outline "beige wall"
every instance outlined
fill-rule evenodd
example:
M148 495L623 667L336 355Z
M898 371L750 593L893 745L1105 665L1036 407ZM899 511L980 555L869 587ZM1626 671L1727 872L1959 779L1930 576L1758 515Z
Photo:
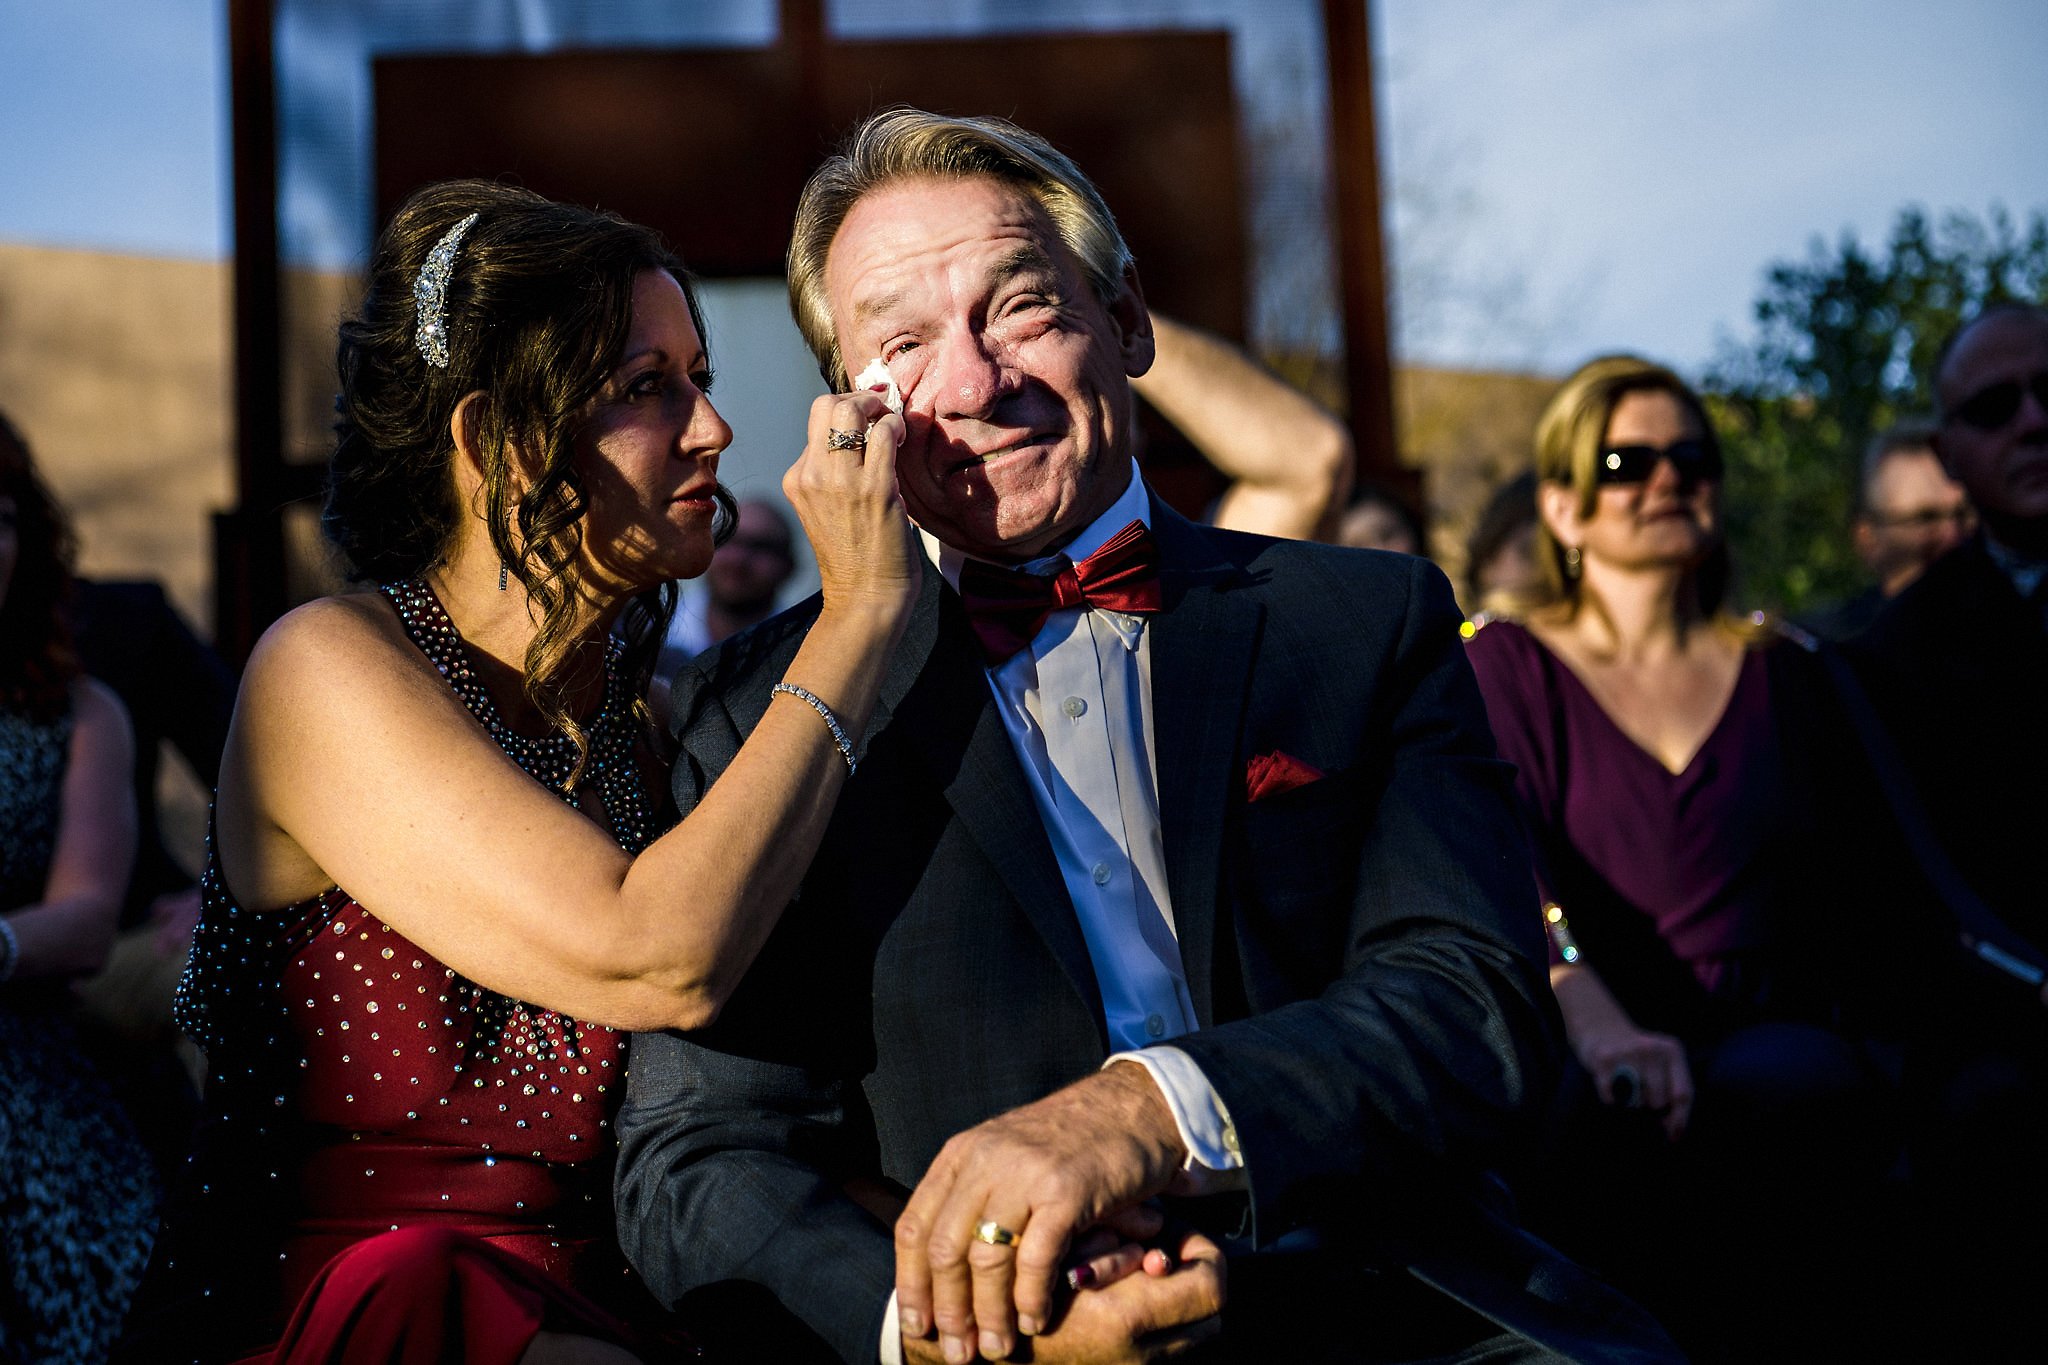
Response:
M1493 488L1530 466L1535 422L1559 381L1525 374L1433 369L1403 369L1396 373L1395 396L1403 461L1424 471L1430 521L1431 555L1460 585L1465 566L1464 542Z
M211 516L234 498L230 362L231 279L227 263L139 257L0 243L0 404L26 435L48 480L78 525L84 572L104 577L157 577L187 616L210 634L212 613ZM331 418L333 335L351 285L343 276L294 274L286 282L285 404L287 448L299 457L320 458Z
M157 576L194 621L211 626L208 514L227 504L231 485L229 382L226 358L229 321L228 275L220 263L143 258L0 244L0 403L29 441L47 478L78 524L84 571L98 576Z
M1526 373L1402 367L1394 375L1397 439L1401 463L1422 472L1430 537L1429 554L1459 583L1465 567L1464 542L1493 488L1530 466L1535 423L1560 380ZM1343 377L1335 361L1326 357L1282 355L1263 357L1278 374L1335 410L1342 410Z

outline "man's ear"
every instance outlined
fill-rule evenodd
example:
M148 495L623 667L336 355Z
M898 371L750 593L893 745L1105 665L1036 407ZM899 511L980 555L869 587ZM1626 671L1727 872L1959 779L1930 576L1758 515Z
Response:
M1952 462L1950 455L1946 448L1946 431L1944 426L1937 426L1929 438L1929 445L1949 479L1959 485L1963 482Z
M1152 323L1134 263L1125 267L1118 293L1108 306L1109 315L1117 330L1120 354L1125 375L1132 378L1140 377L1151 368L1155 357L1155 339Z

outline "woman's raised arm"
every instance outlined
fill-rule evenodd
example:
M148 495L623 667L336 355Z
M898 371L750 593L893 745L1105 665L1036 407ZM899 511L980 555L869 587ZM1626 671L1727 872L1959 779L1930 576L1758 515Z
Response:
M632 1029L701 1027L716 1015L797 887L849 770L822 718L800 699L778 698L709 797L682 825L631 859L605 831L523 773L486 735L373 595L312 603L278 623L251 659L224 769L216 832L228 884L245 908L274 907L337 884L380 919L465 976L504 994L591 1021ZM864 732L890 652L916 599L921 562L895 490L894 455L902 423L868 395L819 399L808 446L784 483L817 547L826 603L787 674L830 706L856 745ZM824 448L833 427L870 429L865 454Z

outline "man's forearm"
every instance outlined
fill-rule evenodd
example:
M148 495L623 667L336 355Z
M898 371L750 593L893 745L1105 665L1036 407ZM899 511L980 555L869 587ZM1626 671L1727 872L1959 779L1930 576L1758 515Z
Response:
M791 1155L796 1150L815 1147L836 1119L839 1106L796 1068L781 1068L716 1052L665 1033L636 1036L627 1103L620 1116L617 1210L621 1246L659 1301L672 1308L690 1291L727 1280L760 1285L850 1362L872 1362L894 1270L889 1234L880 1221L823 1172Z

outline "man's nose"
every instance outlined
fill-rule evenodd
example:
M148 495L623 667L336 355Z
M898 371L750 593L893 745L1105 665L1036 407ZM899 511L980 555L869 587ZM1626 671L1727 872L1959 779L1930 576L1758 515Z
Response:
M999 351L978 334L959 337L947 346L936 375L937 388L932 401L935 413L942 418L988 418L1002 396L1015 387L1014 375Z
M2037 431L2048 430L2048 400L2044 400L2039 384L2022 384L2021 389L2021 403L2017 418L2017 429L2025 431Z

